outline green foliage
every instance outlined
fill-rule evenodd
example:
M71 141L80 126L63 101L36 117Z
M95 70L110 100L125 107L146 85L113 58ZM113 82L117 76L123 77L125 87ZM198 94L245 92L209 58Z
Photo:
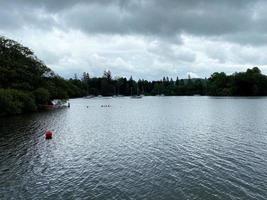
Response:
M219 73L215 73L209 78L208 83L208 95L225 96L260 96L267 95L267 78L265 75L261 74L261 72L258 67L253 67L255 68L249 69L245 72L234 73L234 74L228 76L224 73L223 72Z
M22 113L36 111L37 108L35 103L34 98L31 94L23 92L13 89L0 89L0 115L13 114L20 114Z
M85 88L87 90L86 95L98 95L107 96L118 95L122 95L126 96L139 94L150 95L162 95L160 94L169 95L193 95L195 94L204 95L206 90L205 89L206 83L207 81L203 79L184 79L173 81L173 79L168 77L163 77L163 79L159 81L149 81L141 79L137 81L133 80L131 76L128 80L122 77L118 78L112 79L111 72L109 71L105 71L103 77L95 78L89 78L89 77L86 72L82 73L84 74L81 82L83 84L78 86L81 88ZM74 81L80 81L79 79ZM84 78L84 77L88 77L88 78Z
M96 95L100 94L104 96L118 95L133 95L137 94L154 95L201 95L224 96L257 96L267 95L267 77L260 72L259 68L255 67L244 72L235 73L231 75L227 75L223 72L218 73L218 72L213 73L209 79L195 79L190 77L187 79L180 79L176 78L176 82L171 79L173 78L165 77L159 81L138 80L138 83L130 77L128 80L125 78L116 78L115 80L106 77L112 77L109 70L109 73L105 72L103 78L89 78L87 79L85 88L90 88L87 94Z
M80 97L85 95L85 83L83 83L79 80L71 81L73 80L66 80L58 76L41 61L34 54L29 48L23 46L15 41L8 39L4 37L0 37L0 80L1 98L0 111L1 115L6 114L17 114L36 110L37 105L42 104L46 104L53 99L65 99L71 97Z
M47 104L50 99L50 94L48 90L44 88L39 88L35 90L34 93L35 99L37 104Z
M12 40L7 39L3 37L0 37L0 87L5 88L11 88L27 90L31 90L38 86L41 82L42 76L46 73L52 71L44 65L38 58L34 56L33 52L28 48L23 46L16 42Z

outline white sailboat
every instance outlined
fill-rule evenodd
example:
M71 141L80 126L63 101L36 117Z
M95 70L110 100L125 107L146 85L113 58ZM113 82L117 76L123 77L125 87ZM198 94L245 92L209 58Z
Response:
M131 90L131 98L135 99L139 99L143 97L144 96L139 94L139 89L137 84L137 91L136 95L132 95L132 87Z

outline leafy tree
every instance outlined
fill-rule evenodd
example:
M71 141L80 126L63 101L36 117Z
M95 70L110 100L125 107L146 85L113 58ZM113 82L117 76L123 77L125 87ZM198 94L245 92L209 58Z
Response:
M48 102L50 99L50 94L48 90L44 88L39 88L35 90L34 93L35 99L37 104L44 104L48 103Z
M20 114L22 113L36 111L37 108L33 96L27 93L22 92L17 90L11 89L0 89L0 117L1 115L14 114Z
M111 75L111 71L110 70L106 70L105 72L104 70L103 77L103 78L108 79L106 80L111 81L112 77Z

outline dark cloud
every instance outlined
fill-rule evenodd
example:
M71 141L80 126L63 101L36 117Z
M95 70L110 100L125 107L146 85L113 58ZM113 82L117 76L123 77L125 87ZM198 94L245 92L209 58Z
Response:
M252 21L253 7L257 3L250 1L176 1L171 0L167 1L155 1L150 0L146 1L128 1L128 3L122 6L119 0L114 3L92 3L88 4L82 3L72 6L69 10L62 13L62 23L64 23L68 26L77 28L90 33L107 33L130 34L148 34L173 37L171 36L185 32L190 34L210 36L220 35L245 31L249 28L255 27L258 22Z
M55 20L55 19L52 14L43 9L38 7L33 7L33 5L22 4L22 1L19 1L19 3L15 3L14 1L2 1L0 0L0 30L18 30L24 28L32 28L48 30L58 25Z
M41 1L31 0L23 1L19 0L13 1L5 1L1 1L0 16L2 20L0 21L1 29L10 28L21 28L21 26L34 26L41 28L57 27L71 29L77 29L92 34L138 34L153 35L161 37L174 37L182 33L186 33L194 35L199 35L208 37L215 36L228 38L232 41L241 42L245 40L248 43L257 43L262 40L255 32L266 32L265 23L266 21L265 12L258 12L259 8L267 7L265 2L261 0L163 0L128 0L130 1L118 0L113 1L107 0L92 0L88 1L84 0L47 0ZM239 39L236 35L244 35ZM58 22L52 17L57 16ZM256 36L252 39L250 35Z
M266 14L267 2L263 0L88 0L0 0L0 33L18 40L33 48L45 62L54 66L63 74L69 74L78 69L84 71L88 65L94 74L108 66L113 67L115 72L129 75L133 72L142 76L155 77L161 74L186 73L206 74L215 70L208 66L213 65L219 69L227 67L226 71L231 71L229 65L234 65L236 70L239 64L244 66L261 64L266 65L265 55L267 51L267 18ZM95 52L96 57L92 56Z

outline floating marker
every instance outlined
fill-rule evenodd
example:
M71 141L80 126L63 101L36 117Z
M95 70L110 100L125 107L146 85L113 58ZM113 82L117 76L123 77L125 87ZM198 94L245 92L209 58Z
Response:
M52 139L52 135L53 135L52 131L46 131L45 134L45 139Z

